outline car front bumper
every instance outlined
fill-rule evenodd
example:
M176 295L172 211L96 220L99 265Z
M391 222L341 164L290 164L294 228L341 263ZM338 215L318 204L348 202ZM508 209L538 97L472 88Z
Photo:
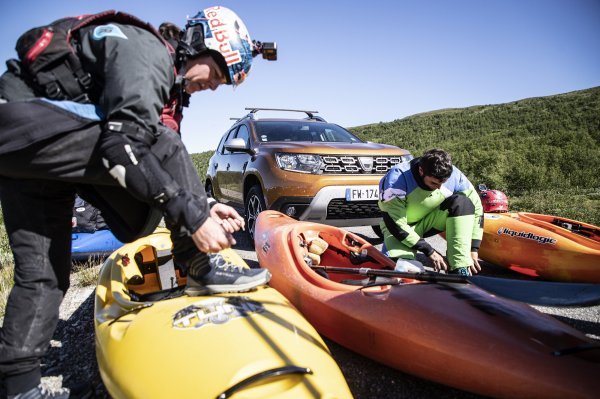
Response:
M321 188L314 197L304 197L294 196L280 197L272 205L270 209L277 210L299 219L300 220L311 221L340 227L376 225L381 221L381 214L377 204L377 200L349 201L346 198L346 190L353 186L327 186ZM373 188L378 187L374 185Z

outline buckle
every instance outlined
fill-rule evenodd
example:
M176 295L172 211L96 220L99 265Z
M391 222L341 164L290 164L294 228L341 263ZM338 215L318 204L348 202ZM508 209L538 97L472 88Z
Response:
M87 104L91 103L90 99L87 93L83 93L78 96L71 100L78 103Z
M166 193L162 192L163 193L160 193L153 198L154 200L155 201L162 205L169 201L170 198L168 197Z
M78 76L78 80L84 89L88 89L91 87L92 83L92 78L90 74L88 73L81 74L83 75Z
M44 86L45 92L47 97L51 99L58 99L58 100L62 99L62 91L60 85L55 81L51 81Z

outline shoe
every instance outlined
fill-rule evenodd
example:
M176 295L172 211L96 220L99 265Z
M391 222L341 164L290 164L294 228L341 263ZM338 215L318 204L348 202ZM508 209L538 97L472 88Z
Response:
M459 275L466 276L471 276L471 274L468 267L457 267L459 268L455 268L449 271L449 274Z
M271 275L269 271L265 269L253 269L232 264L226 261L222 256L217 254L210 257L210 262L211 270L199 279L194 278L188 274L187 281L187 285L185 289L185 294L189 296L200 296L218 293L239 292L247 292L261 285L265 285L269 282Z
M37 385L39 386L33 388L28 391L14 395L8 395L7 398L10 399L69 399L69 393L64 391L58 392L50 392L45 389L42 385Z
M399 258L394 269L395 271L411 273L421 273L425 272L425 268L421 262L417 260L411 260Z

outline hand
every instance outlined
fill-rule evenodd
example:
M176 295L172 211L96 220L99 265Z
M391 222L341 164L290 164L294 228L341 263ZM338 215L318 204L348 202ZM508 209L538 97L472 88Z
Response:
M218 203L211 207L210 215L217 223L222 225L223 229L228 233L231 234L245 228L245 223L243 218L239 215L237 211L233 208L224 204Z
M471 266L470 267L471 274L474 275L481 271L481 267L479 262L478 253L479 252L471 252L471 257L473 260L473 265Z
M444 270L445 272L448 268L443 258L440 254L435 251L429 256L429 258L433 264L434 270L437 271Z
M211 217L209 217L200 227L197 231L193 233L192 238L196 246L201 252L208 253L215 253L232 246L236 244L236 242L231 233L227 232L224 228L222 224L220 224Z

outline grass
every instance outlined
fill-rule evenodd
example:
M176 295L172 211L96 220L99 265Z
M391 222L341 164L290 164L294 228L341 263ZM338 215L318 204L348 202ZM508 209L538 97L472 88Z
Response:
M99 271L102 263L102 259L96 259L92 258L86 262L82 263L75 264L73 267L73 273L76 273L76 277L74 280L76 286L83 287L95 285L97 283L99 275Z
M597 189L579 189L574 193L556 190L542 190L523 192L513 196L509 195L509 209L512 211L524 211L543 214L548 214L567 218L595 225L600 227L600 191Z
M6 304L8 299L8 296L13 285L14 267L13 265L0 267L0 317L4 316Z
M91 259L86 262L73 264L71 280L73 285L79 287L83 287L92 286L96 284L98 280L100 267L101 267L101 260L97 259ZM6 305L10 291L13 287L14 275L14 264L4 264L4 262L0 268L0 318L4 317ZM0 254L0 257L5 254Z

